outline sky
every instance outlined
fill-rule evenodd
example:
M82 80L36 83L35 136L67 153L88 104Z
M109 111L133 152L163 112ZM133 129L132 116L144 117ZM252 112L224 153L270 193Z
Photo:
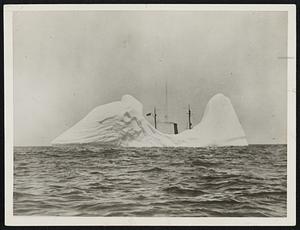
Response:
M200 122L207 103L212 96L221 92L230 99L237 114L250 144L263 144L286 143L287 115L287 60L279 57L287 56L287 12L189 11L67 11L24 12L19 11L13 14L14 128L14 146L31 145L49 145L52 140L77 122L96 106L119 100L125 94L129 94L141 101L144 106L144 113L151 112L156 105L159 120L165 113L165 84L168 83L168 110L169 120L176 121L180 132L187 128L187 108L189 103L192 111L192 122L194 126Z

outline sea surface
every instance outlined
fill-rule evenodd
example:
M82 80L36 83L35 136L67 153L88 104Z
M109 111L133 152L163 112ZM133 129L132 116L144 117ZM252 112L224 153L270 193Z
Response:
M169 217L181 217L185 216L196 217L282 217L286 216L287 186L287 145L251 145L247 147L189 148L123 148L83 145L81 146L49 147L14 147L14 192L13 196L14 204L14 215L65 216L123 216L146 217L158 216Z

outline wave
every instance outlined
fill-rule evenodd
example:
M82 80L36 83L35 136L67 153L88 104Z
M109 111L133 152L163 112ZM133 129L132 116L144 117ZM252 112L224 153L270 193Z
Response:
M85 145L77 147L71 146L62 148L58 147L23 147L14 149L14 188L13 201L14 215L77 216L142 216L179 217L183 216L220 217L266 217L282 217L286 216L287 187L286 146L257 146L213 148L122 148L90 146Z
M179 195L196 196L198 196L204 194L205 194L205 192L198 189L183 188L179 186L173 186L165 188L162 190L165 192L174 194Z

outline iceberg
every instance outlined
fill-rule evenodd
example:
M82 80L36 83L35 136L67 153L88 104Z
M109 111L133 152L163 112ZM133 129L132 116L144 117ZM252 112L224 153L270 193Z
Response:
M211 98L207 105L201 122L193 128L182 132L177 135L173 134L165 134L154 128L143 115L143 105L136 99L129 95L125 95L118 101L103 105L97 107L90 112L81 120L72 127L53 140L51 144L55 145L76 144L81 144L94 143L102 145L109 145L127 147L195 147L218 146L243 146L248 145L245 133L233 108L230 99L221 94L217 94Z

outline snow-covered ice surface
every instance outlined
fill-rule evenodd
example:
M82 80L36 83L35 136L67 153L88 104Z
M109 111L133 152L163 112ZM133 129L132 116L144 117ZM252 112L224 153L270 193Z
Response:
M222 94L217 94L211 98L207 105L201 122L192 129L184 131L177 135L165 134L156 129L147 121L143 115L143 105L133 97L129 95L123 95L122 100L99 106L94 109L85 117L51 142L55 145L64 144L74 144L95 143L99 144L129 147L193 147L220 146L241 146L248 145L245 134L237 116L229 99Z

